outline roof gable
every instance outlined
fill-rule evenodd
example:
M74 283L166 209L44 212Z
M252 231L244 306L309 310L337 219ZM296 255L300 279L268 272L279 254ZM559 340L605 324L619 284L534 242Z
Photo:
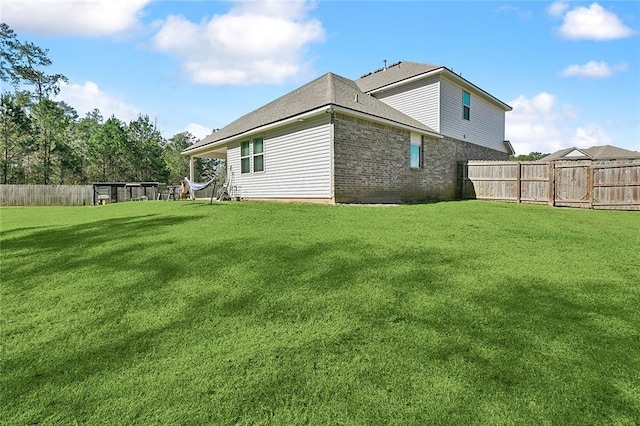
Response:
M578 149L571 149L570 151L563 155L563 157L578 158L590 158L591 156L584 152Z
M640 159L640 152L628 150L610 145L604 145L602 146L595 146L585 149L581 149L573 147L560 150L553 153L542 158L538 161L544 162L564 159L571 160L583 159L602 160L627 159Z
M389 121L424 132L437 134L436 131L377 99L362 92L354 81L345 78L332 73L328 73L239 118L218 131L208 136L186 149L184 153L209 145L244 134L260 127L276 123L327 106L337 106L348 110Z

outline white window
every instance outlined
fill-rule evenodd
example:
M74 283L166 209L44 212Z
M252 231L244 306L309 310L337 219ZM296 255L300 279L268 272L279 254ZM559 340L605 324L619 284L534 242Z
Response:
M463 119L468 120L470 120L470 93L465 91L462 92L463 113Z
M417 134L411 133L410 154L410 168L422 168L422 137Z
M259 172L264 171L264 159L263 142L263 138L254 138L252 143L253 151L253 172Z
M261 172L264 171L264 145L263 138L259 137L251 140L241 142L241 151L240 155L241 159L241 173Z

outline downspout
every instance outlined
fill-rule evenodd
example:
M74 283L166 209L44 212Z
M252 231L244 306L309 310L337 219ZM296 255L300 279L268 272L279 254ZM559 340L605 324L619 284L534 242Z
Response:
M334 205L336 203L335 190L335 149L334 145L335 141L335 132L334 117L333 110L326 111L330 114L329 122L330 121L329 127L330 129L330 142L329 140L330 148L330 195L331 201Z

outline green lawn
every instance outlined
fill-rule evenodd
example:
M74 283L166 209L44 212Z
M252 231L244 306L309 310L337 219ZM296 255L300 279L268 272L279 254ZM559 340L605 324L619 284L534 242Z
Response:
M144 202L92 207L0 208L2 362L0 421L4 424L56 423L321 424L637 424L640 420L640 213L567 209L470 201L381 207L297 205L264 203Z

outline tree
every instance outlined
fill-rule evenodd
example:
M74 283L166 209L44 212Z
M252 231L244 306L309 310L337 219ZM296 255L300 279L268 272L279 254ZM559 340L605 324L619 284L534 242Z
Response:
M73 127L77 118L77 112L64 102L56 102L47 98L43 98L32 107L32 118L35 129L34 138L39 158L39 167L42 184L51 184L55 173L58 183L64 183L65 168L69 168L72 156L70 150Z
M79 120L75 110L63 102L56 102L50 98L60 92L60 85L68 80L63 74L48 74L44 71L52 65L47 50L29 42L20 41L14 31L6 24L0 22L0 78L3 82L0 103L0 164L2 183L88 183L92 181L152 181L176 183L189 173L189 161L180 153L196 141L190 133L181 133L166 141L147 115L141 115L127 125L113 115L105 122L99 110L94 110ZM196 159L195 164L195 177L199 180L208 179L224 170L220 159ZM13 93L5 92L4 87L13 87Z
M121 180L125 173L126 168L125 164L127 137L125 124L114 116L112 116L98 128L96 132L91 135L87 148L87 153L90 164L87 170L90 179L96 181L117 181Z
M15 68L17 63L17 54L19 42L15 33L6 23L0 23L0 79L5 82L12 83L16 82Z
M511 157L510 160L515 161L536 161L548 155L550 155L538 152L531 152L531 153L524 155L523 154L516 156Z
M168 174L167 183L171 183L176 184L185 177L189 175L189 162L188 158L181 154L182 151L197 141L196 140L195 136L188 132L183 132L175 135L166 141L163 151L163 158L168 170Z
M129 168L128 173L128 180L139 181L156 181L165 182L168 176L168 171L163 160L162 151L162 146L164 142L161 134L151 122L147 115L139 115L137 119L130 122L128 126L127 136L128 158Z
M35 98L39 101L44 98L59 93L61 83L69 80L62 74L46 74L43 69L53 65L48 56L48 49L43 49L33 43L19 41L14 31L4 22L0 26L0 47L2 48L0 74L1 80L11 84L17 89L20 85L32 86L35 90Z
M86 114L84 118L80 119L75 129L76 147L76 154L80 163L80 167L78 179L80 183L85 184L91 181L91 177L87 172L87 168L90 168L90 161L88 151L91 144L92 137L97 134L104 121L99 109L94 109Z
M2 184L17 183L24 174L22 169L23 163L22 159L23 147L25 140L25 136L29 134L31 127L31 120L27 112L25 100L17 94L3 93L0 96L0 115L2 154Z
M47 51L29 42L21 42L13 30L6 23L0 23L0 78L14 87L15 94L2 93L2 116L3 182L16 181L18 171L22 173L21 182L51 183L54 161L58 159L56 172L62 179L66 172L60 167L71 167L73 152L69 149L62 149L70 131L75 114L70 107L50 100L48 96L59 93L61 82L68 81L63 74L45 74L44 69L52 64ZM56 157L56 148L67 153L63 156ZM21 90L28 87L36 91Z

